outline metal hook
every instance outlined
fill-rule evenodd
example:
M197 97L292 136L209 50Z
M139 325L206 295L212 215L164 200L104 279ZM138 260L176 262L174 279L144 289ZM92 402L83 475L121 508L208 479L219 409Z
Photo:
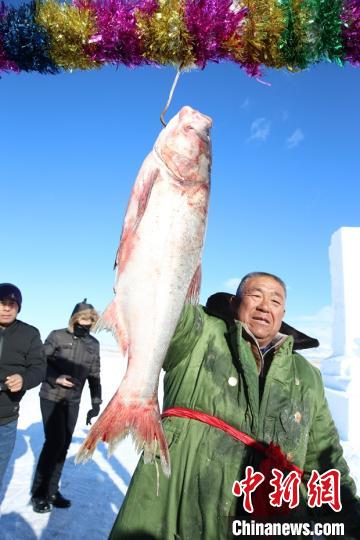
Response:
M163 126L166 127L166 123L164 117L171 103L173 95L180 75L182 70L181 66L177 67L177 72L170 91L168 99L164 108L160 116L160 120Z

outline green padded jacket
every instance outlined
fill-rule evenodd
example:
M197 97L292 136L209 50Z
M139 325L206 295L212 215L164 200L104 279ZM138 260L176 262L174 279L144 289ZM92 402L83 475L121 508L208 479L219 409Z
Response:
M231 321L212 315L202 306L186 305L164 362L164 410L171 407L186 407L213 415L260 441L279 445L289 460L303 470L305 482L313 469L323 472L336 467L341 473L341 496L346 515L360 515L355 486L344 458L338 435L325 398L320 371L294 350L294 337L281 335L274 348L266 353L271 359L262 393L259 390L259 371L255 359L258 348L255 340L239 321ZM239 499L232 494L232 483L243 478L246 466L257 462L256 452L217 428L192 419L170 417L162 420L170 452L172 473L169 480L152 464L145 464L141 457L110 535L111 540L145 539L150 540L219 540L231 538L231 517L246 514L239 506ZM307 516L306 491L303 484L301 490L302 504L292 512L291 520L321 519L313 516ZM326 516L330 506L326 505Z

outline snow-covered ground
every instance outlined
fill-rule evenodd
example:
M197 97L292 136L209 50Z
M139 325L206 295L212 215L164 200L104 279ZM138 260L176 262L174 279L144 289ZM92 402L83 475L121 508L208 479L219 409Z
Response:
M73 501L70 509L54 509L51 513L39 514L33 513L29 494L33 473L43 442L43 430L38 396L39 387L26 393L21 403L20 415L15 449L5 477L3 489L0 495L1 507L0 540L54 540L77 540L81 539L102 540L107 538L119 509L138 458L130 438L120 444L113 455L109 459L104 443L99 444L93 459L84 464L75 465L74 458L88 430L85 421L87 412L91 406L89 389L85 385L78 420L62 476L61 492ZM118 386L125 369L125 364L118 353L105 350L102 354L102 372L103 402L105 406Z
M64 495L73 501L70 509L55 509L49 514L35 514L31 508L29 492L34 469L43 441L43 434L38 394L38 388L28 392L22 400L16 445L10 464L5 477L3 489L0 495L1 509L0 540L56 540L106 540L122 502L133 471L138 459L132 443L129 438L120 444L113 455L109 458L104 444L99 444L93 459L85 464L74 465L74 457L88 430L85 424L86 414L91 405L87 386L84 390L78 421L63 473L61 490ZM117 387L125 370L125 365L119 354L108 349L102 351L102 380L104 405L109 401ZM344 449L351 471L360 492L360 451L344 442Z

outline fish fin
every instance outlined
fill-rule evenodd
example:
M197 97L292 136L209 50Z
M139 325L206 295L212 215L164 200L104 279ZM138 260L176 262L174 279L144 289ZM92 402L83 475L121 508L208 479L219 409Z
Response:
M136 230L144 214L147 207L154 184L159 174L159 169L157 168L152 170L145 182L142 189L138 194L138 201L136 219L133 225L133 229Z
M135 183L129 202L123 227L119 246L115 258L114 269L119 266L121 271L130 256L134 243L134 237L147 207L151 194L153 186L159 174L159 168L151 169L149 172L141 170Z
M76 457L76 463L84 462L91 458L97 444L101 440L108 443L110 456L117 444L130 433L135 443L137 451L144 451L144 463L151 463L155 462L155 455L159 450L162 470L168 478L171 472L170 459L167 442L163 431L157 399L145 400L135 399L131 402L117 391L101 415L91 429L87 437L83 443Z
M197 304L199 300L200 287L201 283L201 264L200 262L196 270L190 283L190 285L187 293L186 300L187 303Z
M101 316L96 323L94 327L94 331L97 332L103 330L110 331L119 344L122 353L125 355L128 349L128 340L127 333L125 329L125 325L122 319L121 313L116 307L115 300L113 300L104 311Z

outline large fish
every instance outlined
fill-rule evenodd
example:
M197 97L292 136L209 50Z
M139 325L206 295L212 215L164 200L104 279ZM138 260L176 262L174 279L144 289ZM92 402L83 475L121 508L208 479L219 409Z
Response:
M102 315L101 324L103 328L111 329L116 337L122 352L128 359L127 370L119 388L102 414L94 425L79 452L78 461L85 460L91 456L99 439L108 442L110 452L116 443L128 434L132 435L139 450L144 448L144 459L147 463L153 461L155 453L159 447L162 469L166 475L170 475L170 463L167 443L162 429L157 394L160 371L168 348L185 302L197 300L201 279L200 262L207 217L210 181L211 153L210 137L211 119L189 107L183 107L160 134L152 150L143 163L134 185L128 206L115 264L117 269L115 288L115 297Z

